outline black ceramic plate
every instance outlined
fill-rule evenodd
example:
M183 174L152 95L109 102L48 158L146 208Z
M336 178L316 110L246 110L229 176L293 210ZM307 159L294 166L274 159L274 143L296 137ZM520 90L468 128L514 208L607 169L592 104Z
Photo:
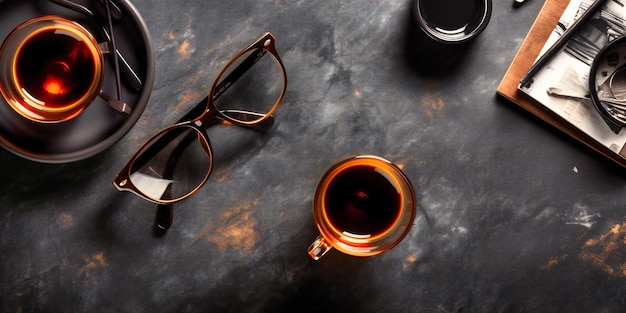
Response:
M134 6L128 0L113 0L122 13L112 21L117 48L139 77L143 84L138 90L122 80L123 99L132 107L132 113L126 116L112 109L99 97L79 116L69 121L55 124L43 124L29 121L12 110L3 97L0 97L0 145L19 156L32 160L47 163L62 163L80 160L94 155L108 148L124 136L134 125L140 117L146 106L153 86L155 71L153 47L146 25ZM88 18L84 15L46 0L0 0L0 38L2 42L16 26L31 18L47 15L58 15L77 21L90 30L102 42L101 25L106 25L104 3L100 0L72 0L86 7L96 15L95 19ZM117 95L112 54L105 54L105 62L103 90L110 95Z

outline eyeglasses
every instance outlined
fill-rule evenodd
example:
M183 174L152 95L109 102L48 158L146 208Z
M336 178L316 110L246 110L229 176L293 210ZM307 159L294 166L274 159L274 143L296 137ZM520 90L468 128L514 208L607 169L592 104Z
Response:
M273 124L272 115L283 99L287 84L286 73L275 46L275 38L269 31L238 53L220 72L211 87L208 96L197 105L175 124L160 131L145 142L115 178L112 183L120 191L130 191L147 200L160 205L157 217L157 226L166 229L171 225L172 215L172 204L192 196L206 183L213 169L213 152L206 130L209 126L222 122L258 129L265 129Z

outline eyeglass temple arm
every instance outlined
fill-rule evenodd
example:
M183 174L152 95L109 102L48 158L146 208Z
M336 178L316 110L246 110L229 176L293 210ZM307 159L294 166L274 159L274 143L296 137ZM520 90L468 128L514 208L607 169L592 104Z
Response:
M107 18L107 24L110 35L110 43L113 56L114 70L116 79L117 99L118 103L125 103L123 100L122 90L120 76L120 65L119 58L117 52L117 48L116 44L115 35L113 28L110 0L104 0Z
M85 7L81 5L68 0L50 0L53 2L71 9L78 12L82 13L87 16L94 17L96 16L90 10ZM113 18L117 19L121 19L123 16L122 10L112 1L110 1L111 5L111 14ZM104 4L104 0L99 1Z
M157 231L163 232L170 228L173 222L173 204L157 204L157 211L155 224Z
M107 1L110 2L110 14L114 19L118 20L123 18L123 13L119 6L113 1L111 0ZM101 3L103 3L107 0L100 0Z
M68 0L49 0L49 1L72 10L80 13L90 18L95 18L95 16L93 12L84 6Z
M175 147L167 161L162 174L163 178L168 179L173 179L173 174L175 166L178 161L180 155L191 142L193 142L193 137L198 134L192 132L185 136L179 144L175 146ZM173 204L157 204L157 214L155 223L158 231L162 232L167 230L172 225L173 219ZM167 196L171 195L171 184L165 191L164 195Z

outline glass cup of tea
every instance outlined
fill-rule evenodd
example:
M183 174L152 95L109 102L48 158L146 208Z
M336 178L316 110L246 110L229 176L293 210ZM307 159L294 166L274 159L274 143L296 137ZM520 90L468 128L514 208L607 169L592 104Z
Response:
M44 16L31 19L21 24L10 33L0 48L0 92L13 110L29 120L42 123L55 123L69 120L79 115L100 93L104 74L103 67L103 54L95 37L86 29L76 22L57 16Z
M413 223L416 212L416 198L410 181L397 166L382 158L370 155L364 155L347 159L335 165L326 172L318 184L314 197L313 212L315 223L321 233L309 247L307 252L316 261L332 248L349 255L363 257L376 255L389 250L398 244L408 233Z

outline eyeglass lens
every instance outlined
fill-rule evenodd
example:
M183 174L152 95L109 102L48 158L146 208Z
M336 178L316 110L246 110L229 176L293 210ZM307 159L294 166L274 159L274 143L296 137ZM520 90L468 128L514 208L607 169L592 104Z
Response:
M218 86L225 84L229 88L213 99L216 108L226 115L236 120L244 122L251 122L259 120L269 113L277 103L283 90L284 84L284 78L282 74L282 69L278 62L273 55L261 49L253 49L248 51L238 58L228 67L218 79ZM241 64L244 62L253 62L257 57L261 57L250 68L248 64ZM232 80L236 79L236 82L229 86L229 83L224 81L227 79ZM238 72L249 67L249 69L243 73ZM246 114L246 112L258 113L256 114Z
M152 199L167 201L182 198L189 194L204 181L210 170L211 164L211 154L203 137L197 129L187 125L170 128L153 137L152 144L146 146L141 152L141 156L132 163L130 170L130 178L134 185L145 195ZM167 142L164 147L155 143ZM166 140L159 140L166 136Z

